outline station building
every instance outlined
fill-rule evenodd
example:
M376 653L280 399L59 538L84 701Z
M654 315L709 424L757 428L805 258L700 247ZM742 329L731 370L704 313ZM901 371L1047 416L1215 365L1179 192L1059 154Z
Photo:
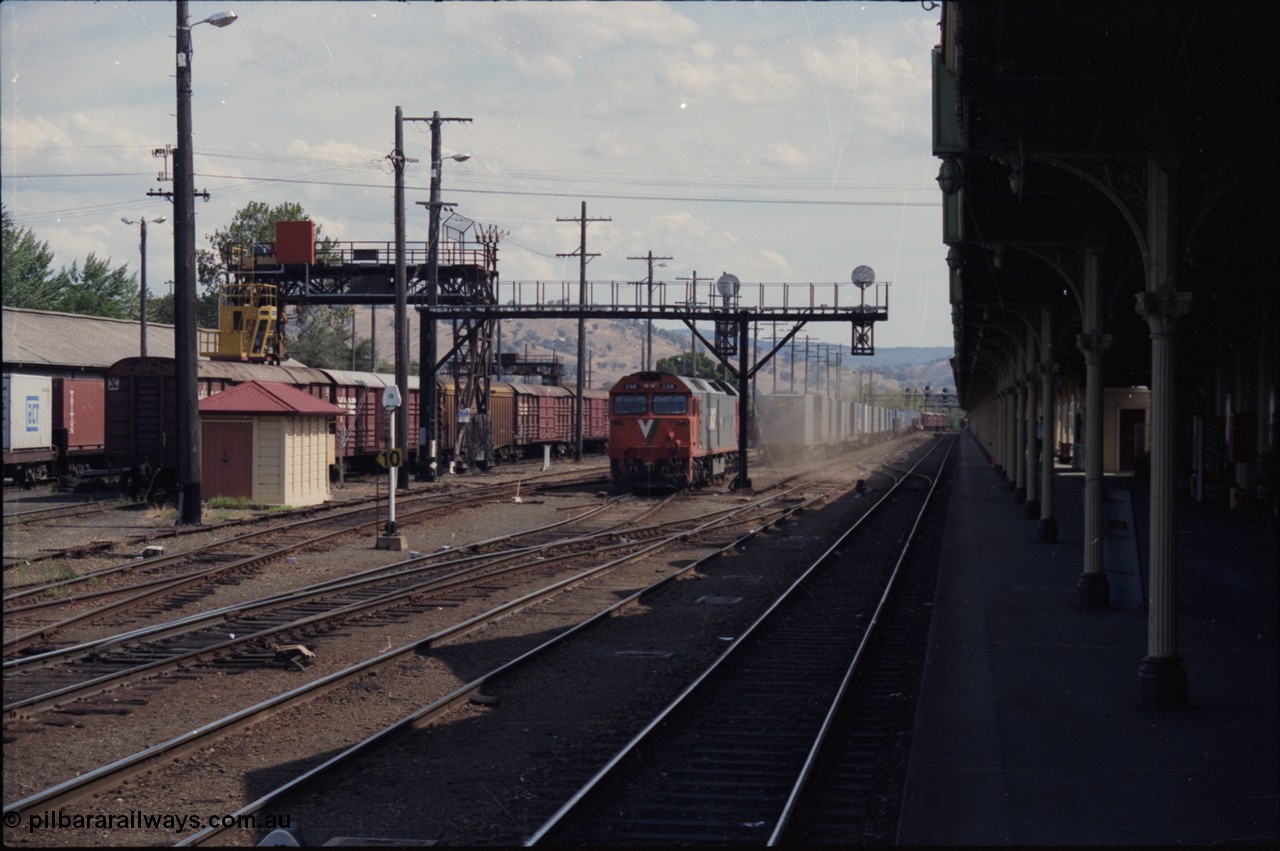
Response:
M1065 454L1084 471L1084 543L1078 589L1080 606L1106 608L1109 598L1101 547L1104 470L1125 468L1150 478L1148 647L1137 669L1144 705L1182 705L1186 698L1186 675L1178 652L1175 496L1275 507L1277 484L1275 405L1277 277L1276 4L1265 2L1097 2L1045 3L958 0L943 3L940 44L934 51L933 122L955 338L954 384L974 434L1037 524L1038 538L1053 542L1057 533L1053 497L1054 458Z

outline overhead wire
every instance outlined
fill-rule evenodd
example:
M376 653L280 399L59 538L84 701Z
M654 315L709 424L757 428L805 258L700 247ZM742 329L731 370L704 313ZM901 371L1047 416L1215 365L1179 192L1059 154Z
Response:
M938 200L908 201L907 193L936 191L929 181L906 181L896 178L876 178L821 185L807 180L738 176L692 178L620 172L602 173L514 170L501 167L502 158L490 155L494 146L471 124L450 125L468 144L478 167L451 172L447 193L505 197L509 205L493 221L540 223L551 222L564 212L536 199L567 198L587 200L646 201L693 203L725 203L847 207L939 207ZM215 188L220 196L243 197L273 185L306 185L391 190L388 183L341 180L373 169L383 174L380 157L361 161L236 152L214 149L200 152L200 158L315 166L289 177L198 171L196 177L227 182ZM23 214L23 223L38 223L138 208L139 200L129 200L76 206ZM125 171L11 172L1 175L5 181L32 180L151 178L154 172ZM646 187L657 190L675 186L765 192L819 193L829 197L754 197L725 192L699 194L609 191L609 186ZM81 146L74 152L139 152L146 149L135 146ZM829 196L846 192L864 194L893 191L899 197L883 200ZM567 188L538 188L547 183L560 187L570 184L604 187L594 192ZM7 149L10 163L14 154L44 150L35 148ZM405 189L427 192L430 185L412 184ZM554 256L524 244L524 248L545 257Z

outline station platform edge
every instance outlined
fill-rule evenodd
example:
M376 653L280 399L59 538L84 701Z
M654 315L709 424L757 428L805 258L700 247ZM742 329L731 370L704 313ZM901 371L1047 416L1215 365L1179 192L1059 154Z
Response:
M1226 506L1178 500L1176 524L1179 653L1188 674L1188 708L1172 710L1143 709L1138 706L1138 669L1146 650L1147 616L1141 605L1147 514L1146 482L1131 476L1107 477L1110 529L1133 531L1107 544L1108 573L1117 605L1104 611L1077 606L1077 581L1082 571L1083 476L1060 467L1053 486L1057 542L1037 541L1035 525L971 434L960 436L926 661L913 738L898 839L903 845L1272 845L1280 840L1280 669L1277 650L1276 519L1232 512Z

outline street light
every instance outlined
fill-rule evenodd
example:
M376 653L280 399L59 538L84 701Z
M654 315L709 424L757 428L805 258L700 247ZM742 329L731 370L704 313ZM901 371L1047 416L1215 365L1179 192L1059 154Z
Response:
M439 432L438 415L438 390L435 373L438 350L435 310L438 304L439 286L439 239L441 206L449 206L439 201L443 159L463 162L470 158L470 153L458 153L446 156L441 153L441 126L444 121L470 122L471 118L443 117L435 110L430 119L412 119L430 121L431 135L431 167L429 196L427 314L420 324L420 396L418 466L418 480L425 482L435 481L438 474L437 461Z
M200 460L200 436L197 386L198 332L196 304L193 139L191 104L192 27L204 23L220 28L230 25L238 18L234 12L219 12L193 25L188 23L188 0L176 2L176 54L177 148L174 165L175 363L176 429L178 493L178 514L176 525L199 525L202 521Z
M466 119L441 119L438 111L434 111L431 125L431 151L432 157L429 188L428 285L427 295L428 317L420 323L420 333L425 343L425 356L420 367L420 386L425 390L421 395L418 481L433 482L438 474L437 462L439 433L438 410L438 388L435 375L435 367L438 356L437 326L434 311L439 301L439 239L442 203L440 199L443 160L463 162L471 158L469 153L461 153L445 156L441 154L440 139L441 120L470 120Z
M147 301L148 293L146 279L146 247L147 231L146 227L149 222L158 224L166 221L166 217L159 217L152 219L142 217L136 222L126 217L122 217L121 221L127 225L140 224L140 252L141 256L140 267L140 357L147 357Z

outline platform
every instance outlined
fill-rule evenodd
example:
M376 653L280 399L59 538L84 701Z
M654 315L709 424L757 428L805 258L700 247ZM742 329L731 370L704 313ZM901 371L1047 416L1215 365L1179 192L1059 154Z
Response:
M1179 652L1188 676L1188 709L1139 709L1138 666L1146 650L1147 621L1140 599L1121 594L1125 606L1103 611L1076 608L1076 583L1082 569L1082 476L1059 468L1054 494L1060 541L1037 542L1036 527L968 434L960 440L921 696L919 701L898 842L907 845L1071 845L1276 844L1280 821L1280 699L1277 642L1277 540L1275 520L1179 497L1177 520ZM1132 505L1133 534L1107 542L1108 559L1118 546L1116 573L1108 572L1113 591L1127 583L1140 594L1146 560L1147 483L1130 476L1108 477L1105 485L1115 499L1108 500L1108 530L1123 531L1124 513ZM1127 549L1139 569L1119 563Z

